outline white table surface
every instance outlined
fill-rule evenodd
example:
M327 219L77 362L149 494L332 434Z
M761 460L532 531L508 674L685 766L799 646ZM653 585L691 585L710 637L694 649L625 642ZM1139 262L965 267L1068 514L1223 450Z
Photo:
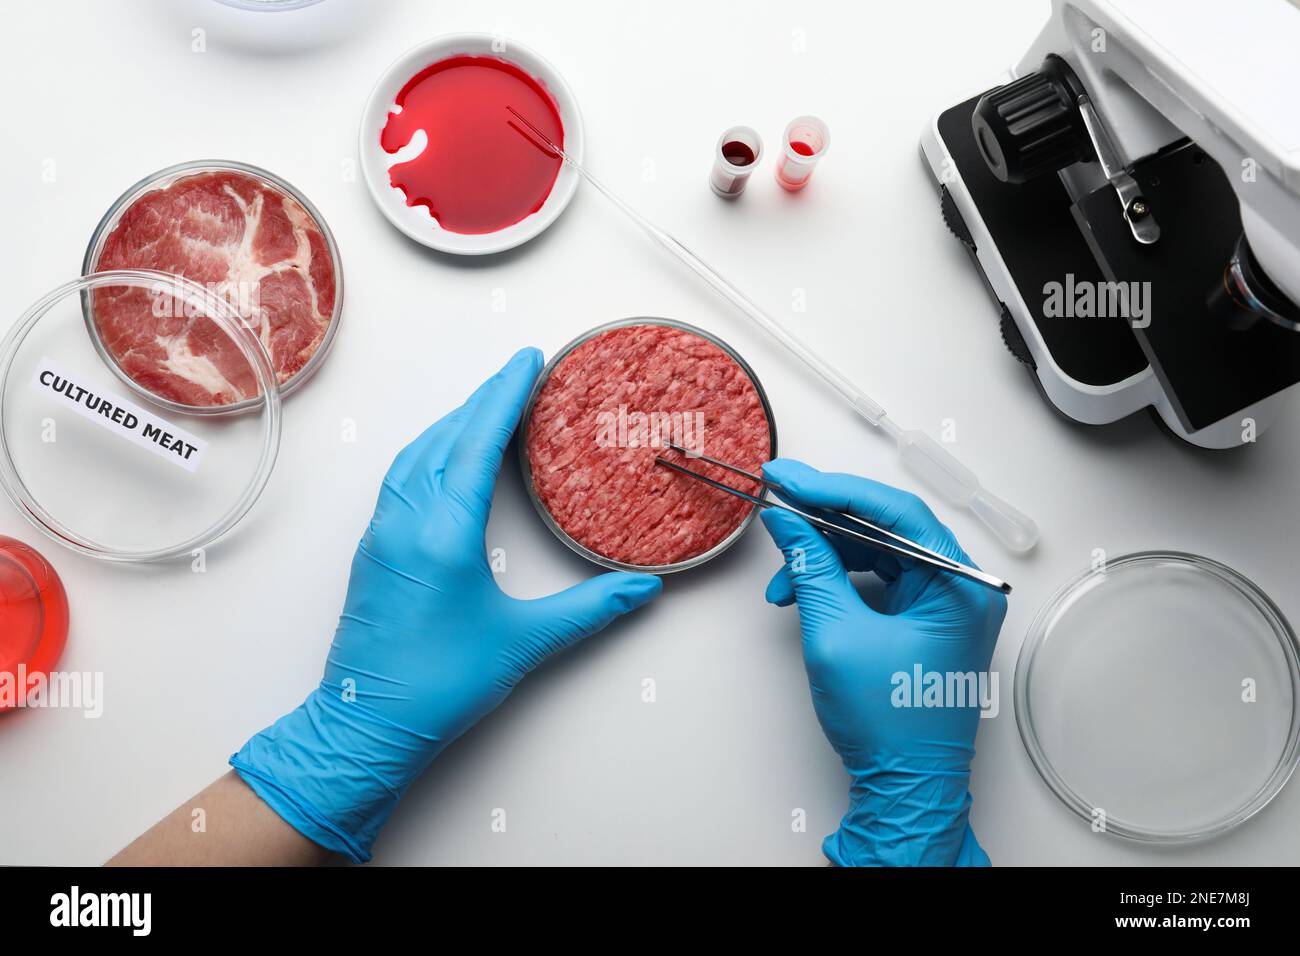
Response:
M1010 558L964 514L939 509L978 561L1017 584L993 665L1001 673L1001 716L982 722L974 778L974 828L997 864L1300 863L1300 786L1291 785L1260 816L1227 838L1193 848L1160 851L1093 834L1040 784L1017 735L1010 693L1016 655L1036 607L1100 547L1112 555L1159 547L1202 553L1238 567L1299 618L1292 547L1300 528L1294 501L1300 414L1293 408L1255 447L1200 455L1167 439L1143 416L1102 431L1068 426L1047 408L1000 342L991 304L959 245L947 233L917 154L917 136L933 113L978 90L1020 56L1049 14L1046 0L925 3L628 2L610 3L331 1L305 14L240 14L209 0L55 0L5 5L4 85L1 326L51 287L76 275L90 231L110 202L145 173L182 160L220 156L264 166L296 184L320 209L340 241L348 290L341 339L318 377L288 402L282 456L263 499L231 538L211 549L205 575L179 566L119 569L76 556L41 537L5 504L0 531L37 545L60 571L71 597L74 624L61 669L104 672L104 716L92 721L71 710L26 711L0 719L0 864L97 864L224 771L227 757L249 736L298 703L319 678L355 547L383 472L399 447L525 343L552 351L588 326L635 314L672 316L711 329L744 353L771 394L785 455L906 485L887 444L779 349L644 240L588 189L537 242L496 258L470 262L439 257L397 234L352 174L359 112L375 78L401 51L434 34L465 30L497 32L535 47L565 74L584 111L592 169L824 349L909 428L957 423L956 453L994 489L1040 521L1043 542L1029 559ZM708 568L670 578L658 603L529 679L502 708L439 758L401 806L375 848L379 863L822 864L819 845L846 805L846 777L815 722L800 658L796 613L767 607L761 595L778 555L759 527ZM724 126L750 123L774 146L787 119L807 111L827 119L834 142L805 193L791 197L774 186L770 154L741 201L726 205L706 188L711 148ZM545 594L594 573L542 527L510 466L497 494L488 542L507 551L504 586L519 597ZM807 833L791 832L793 809L807 811ZM642 679L656 680L657 702L641 702ZM358 441L340 441L343 419L357 421ZM507 810L506 833L491 830L495 808ZM194 28L205 29L206 52L192 52Z

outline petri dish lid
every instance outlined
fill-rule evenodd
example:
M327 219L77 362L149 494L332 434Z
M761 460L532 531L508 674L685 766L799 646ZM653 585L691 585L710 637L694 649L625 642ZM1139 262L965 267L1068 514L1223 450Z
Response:
M260 340L225 298L179 276L144 270L117 270L89 274L52 290L21 315L0 346L0 486L22 514L43 533L76 552L111 561L144 562L191 555L229 531L248 513L267 483L278 452L281 432L281 398L272 364ZM139 336L138 342L110 353L88 329L90 305L123 318L118 333ZM230 391L230 404L194 404L196 395L221 396Z
M1281 612L1259 588L1233 569L1201 556L1172 552L1143 552L1118 558L1065 584L1040 610L1021 650L1015 673L1015 711L1022 740L1039 774L1066 806L1107 833L1147 843L1182 843L1219 836L1253 816L1283 788L1300 758L1300 655L1295 634Z

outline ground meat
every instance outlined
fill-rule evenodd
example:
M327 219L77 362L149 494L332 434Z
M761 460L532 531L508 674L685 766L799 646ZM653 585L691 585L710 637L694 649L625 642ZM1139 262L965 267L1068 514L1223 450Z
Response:
M556 365L539 394L528 423L526 450L537 495L561 529L582 545L613 560L645 567L671 565L708 551L728 537L753 509L750 503L653 463L659 454L756 495L756 483L665 448L669 440L757 473L771 455L769 422L755 385L740 365L718 346L691 332L663 325L634 325L608 330L577 346Z
M225 170L182 177L167 187L141 194L122 214L104 242L94 269L154 269L187 277L231 302L258 332L281 385L300 372L321 345L333 316L337 287L334 264L320 224L289 194L247 173ZM190 406L227 405L256 396L259 390L251 367L230 338L207 316L186 315L182 303L160 304L151 290L139 287L107 287L94 292L94 322L106 348L129 378L158 396Z

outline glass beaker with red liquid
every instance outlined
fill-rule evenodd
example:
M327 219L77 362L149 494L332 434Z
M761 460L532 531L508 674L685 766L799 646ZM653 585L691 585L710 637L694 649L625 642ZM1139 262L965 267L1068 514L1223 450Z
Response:
M66 592L58 575L42 555L20 541L0 535L0 714L23 705L34 682L47 677L62 653L68 632L69 614Z

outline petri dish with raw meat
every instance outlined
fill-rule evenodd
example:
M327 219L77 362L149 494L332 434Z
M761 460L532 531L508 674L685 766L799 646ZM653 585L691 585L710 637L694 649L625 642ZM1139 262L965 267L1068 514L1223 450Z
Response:
M755 473L776 454L776 429L767 397L750 367L724 342L690 325L664 319L634 318L599 327L568 344L546 365L525 411L519 450L527 489L543 521L572 550L605 567L663 573L694 567L714 558L735 543L753 518L754 504L657 465L654 460L675 444L690 454L704 454ZM702 461L697 456L688 467L759 497L763 487Z
M170 167L143 179L116 200L92 235L82 271L149 270L181 275L226 300L254 331L269 356L281 395L292 394L321 366L334 340L342 311L342 273L337 246L323 218L301 193L268 171L230 161L199 161ZM147 288L102 288L85 297L87 329L105 359L130 386L179 408L200 407L240 413L254 406L259 393L248 366L223 332L207 320L156 313Z

